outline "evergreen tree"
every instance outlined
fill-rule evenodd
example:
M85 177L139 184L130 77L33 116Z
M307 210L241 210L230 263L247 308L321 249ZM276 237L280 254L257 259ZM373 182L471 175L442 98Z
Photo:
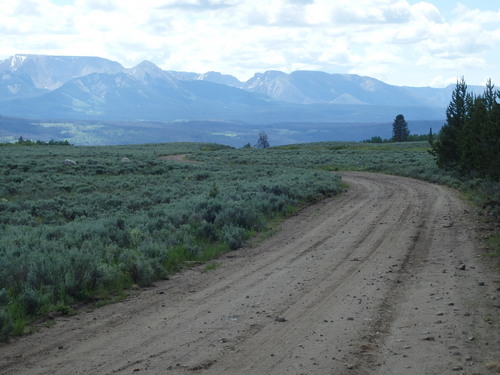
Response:
M403 115L399 114L400 115L397 115L393 123L393 135L392 140L396 142L402 142L406 141L410 133L408 127L408 125Z
M268 141L268 137L266 133L264 132L260 132L259 135L259 137L256 145L254 146L257 148L269 148L270 146L269 142Z
M484 175L484 169L487 163L486 151L484 147L485 138L484 135L485 125L487 121L488 113L483 98L479 96L473 98L470 102L468 112L459 134L459 157L457 165L460 172L471 175Z
M483 95L484 99L484 104L487 111L487 117L483 129L483 141L482 145L487 163L483 170L485 175L497 180L500 179L500 96L500 91L495 89L490 79L487 83L486 88Z
M428 141L431 146L431 148L434 144L434 135L431 127L429 133L428 137Z
M452 99L446 111L446 122L439 132L439 140L433 143L433 147L431 152L435 155L438 166L444 169L450 170L458 168L460 157L460 134L466 119L471 100L471 96L467 92L467 86L463 77L461 81L457 81L457 85L452 94Z
M439 167L450 170L455 170L473 177L491 178L496 180L500 178L500 91L495 89L490 79L487 83L485 91L482 95L473 96L467 92L467 87L463 78L457 84L446 112L447 121L439 133L439 139L432 144L432 152Z

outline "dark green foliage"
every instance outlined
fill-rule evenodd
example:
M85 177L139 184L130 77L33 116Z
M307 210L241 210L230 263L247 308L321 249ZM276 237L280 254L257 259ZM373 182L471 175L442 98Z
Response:
M218 196L219 194L219 189L217 185L217 184L214 183L212 186L211 190L209 191L208 195L210 198L214 198Z
M229 248L231 250L237 249L243 245L245 238L245 230L241 227L232 225L228 225L224 227L222 234L222 240Z
M384 139L383 139L379 136L375 136L370 139L365 140L362 142L367 143L382 143L387 142L390 140Z
M441 129L439 135L439 141L434 143L433 152L436 157L436 162L439 167L448 170L453 170L457 168L460 160L460 140L462 129L464 125L471 99L471 95L467 91L467 86L463 77L461 81L457 81L456 87L452 94L452 99L446 111L446 123Z
M447 110L447 121L440 132L438 140L432 143L432 153L435 157L438 166L447 170L454 170L471 177L492 178L497 181L500 177L500 103L500 91L494 89L494 85L489 80L483 95L473 96L467 92L467 86L463 78L457 84L452 96L452 100Z
M431 134L417 135L409 135L406 139L407 142L420 142L425 141L432 142L434 138L434 136L431 132ZM374 137L361 141L364 143L388 143L395 142L392 138L390 139L384 139L379 136L374 136Z
M39 140L34 141L29 139L24 139L24 137L20 135L17 142L13 143L0 143L1 146L10 146L14 145L19 146L48 146L46 145L55 146L55 145L62 146L70 146L73 144L70 144L68 140L60 141L51 140L47 142ZM0 123L2 119L0 115Z
M399 114L400 115L397 115L393 123L393 129L392 134L393 132L392 140L395 142L402 142L406 141L410 133L408 127L408 125L403 115Z
M14 329L13 323L10 315L5 308L6 307L0 307L0 341L4 341L8 339Z
M34 289L29 288L20 293L19 300L23 306L27 315L35 315L43 304L41 296L38 291Z
M264 132L260 132L259 135L257 142L255 146L257 148L263 149L271 147L270 146L267 134Z
M0 289L0 308L3 308L8 305L9 301L8 291L4 288Z

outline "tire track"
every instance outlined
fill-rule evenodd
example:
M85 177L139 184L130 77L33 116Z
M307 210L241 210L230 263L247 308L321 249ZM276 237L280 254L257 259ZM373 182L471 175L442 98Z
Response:
M259 341L250 358L239 359L237 364L223 369L214 369L213 373L228 374L237 374L254 373L259 370L252 366L261 360L274 348L287 341L287 337L292 336L310 322L312 316L320 310L325 302L331 299L339 289L347 285L350 280L357 276L357 273L371 261L377 251L386 247L399 232L398 226L388 226L379 233L375 233L377 226L365 225L357 236L356 241L350 245L352 252L346 252L345 256L330 269L331 274L336 274L335 280L326 280L327 285L324 289L320 287L321 291L320 295L312 300L298 315L293 317L294 324L290 327L285 327L277 331L273 331L272 337L266 334L267 340ZM395 191L388 196L383 197L390 203L378 212L378 216L385 217L389 211L399 211L400 200L394 199ZM397 222L403 224L414 211L415 207L412 203L413 199L410 199L397 218ZM290 260L294 262L317 248L308 248ZM348 260L357 253L362 249L362 258L355 262ZM405 186L406 195L399 191L400 196L414 195L413 189ZM346 215L350 221L361 213L357 210ZM332 239L332 234L317 242L322 244ZM355 188L357 194L362 194L363 185ZM351 185L356 184L356 180L346 178ZM323 278L320 285L326 282ZM349 224L345 223L341 228Z
M73 317L57 320L55 326L0 347L0 372L7 374L130 374L144 371L149 374L254 374L258 373L343 374L401 373L430 355L419 341L411 344L415 360L408 365L406 358L392 355L397 350L399 333L409 330L415 304L423 311L429 280L439 280L441 294L456 286L458 278L442 279L441 263L450 257L450 248L463 254L472 243L462 234L464 223L457 219L460 205L448 189L414 180L368 173L343 173L343 179L351 186L347 193L305 209L285 222L278 233L255 247L238 250L218 260L220 268L204 273L201 267L191 269L140 293L126 301ZM447 353L433 348L440 356L428 368L438 368L436 361L452 362ZM466 322L459 321L456 331L465 330ZM446 368L440 372L432 370L419 373L446 374ZM433 318L433 306L429 302L427 315Z

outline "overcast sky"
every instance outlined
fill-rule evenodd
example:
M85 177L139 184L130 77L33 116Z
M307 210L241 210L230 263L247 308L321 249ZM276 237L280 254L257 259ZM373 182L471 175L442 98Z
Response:
M126 67L131 67L147 59L163 69L197 72L218 71L246 80L257 72L280 70L288 73L297 70L319 70L331 73L350 73L374 77L394 85L443 87L464 76L467 83L483 85L488 77L500 87L500 0L443 0L421 1L398 0L75 0L0 0L0 61L15 54L34 54L98 56L117 61Z

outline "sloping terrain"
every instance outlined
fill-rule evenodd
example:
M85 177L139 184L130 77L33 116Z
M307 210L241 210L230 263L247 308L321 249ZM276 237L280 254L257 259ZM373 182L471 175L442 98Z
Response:
M442 88L399 87L387 84L373 78L347 74L332 74L315 71L298 71L288 74L276 71L258 73L244 83L232 76L210 71L204 74L163 70L147 60L131 68L126 68L117 62L95 57L28 55L17 55L0 62L0 142L12 142L22 136L26 139L65 140L73 144L107 145L136 143L189 141L214 142L240 147L253 141L259 132L265 130L273 137L272 145L330 140L358 141L376 136L391 137L391 122L397 114L403 114L409 122L412 134L427 134L431 127L436 134L442 126L453 86ZM12 127L9 117L24 119L28 124L22 128ZM193 130L191 122L202 122L208 125Z
M475 218L454 191L444 187L410 179L367 173L342 173L344 180L351 187L345 194L308 208L286 221L275 235L254 246L229 253L217 260L218 268L208 271L201 267L193 268L142 291L122 302L71 317L57 318L54 325L0 347L0 374L193 374L484 374L493 373L499 364L500 334L498 327L499 277L480 256Z
M114 120L139 121L209 120L260 123L291 121L324 122L363 122L389 121L398 113L404 113L410 120L442 120L445 107L449 97L449 90L427 88L421 93L421 88L405 88L389 85L372 78L353 75L330 74L322 72L299 71L289 74L271 71L257 74L246 82L240 82L234 77L215 72L202 74L185 72L165 71L150 62L145 61L132 68L125 68L117 62L95 57L26 55L17 55L0 62L0 114L33 119Z

